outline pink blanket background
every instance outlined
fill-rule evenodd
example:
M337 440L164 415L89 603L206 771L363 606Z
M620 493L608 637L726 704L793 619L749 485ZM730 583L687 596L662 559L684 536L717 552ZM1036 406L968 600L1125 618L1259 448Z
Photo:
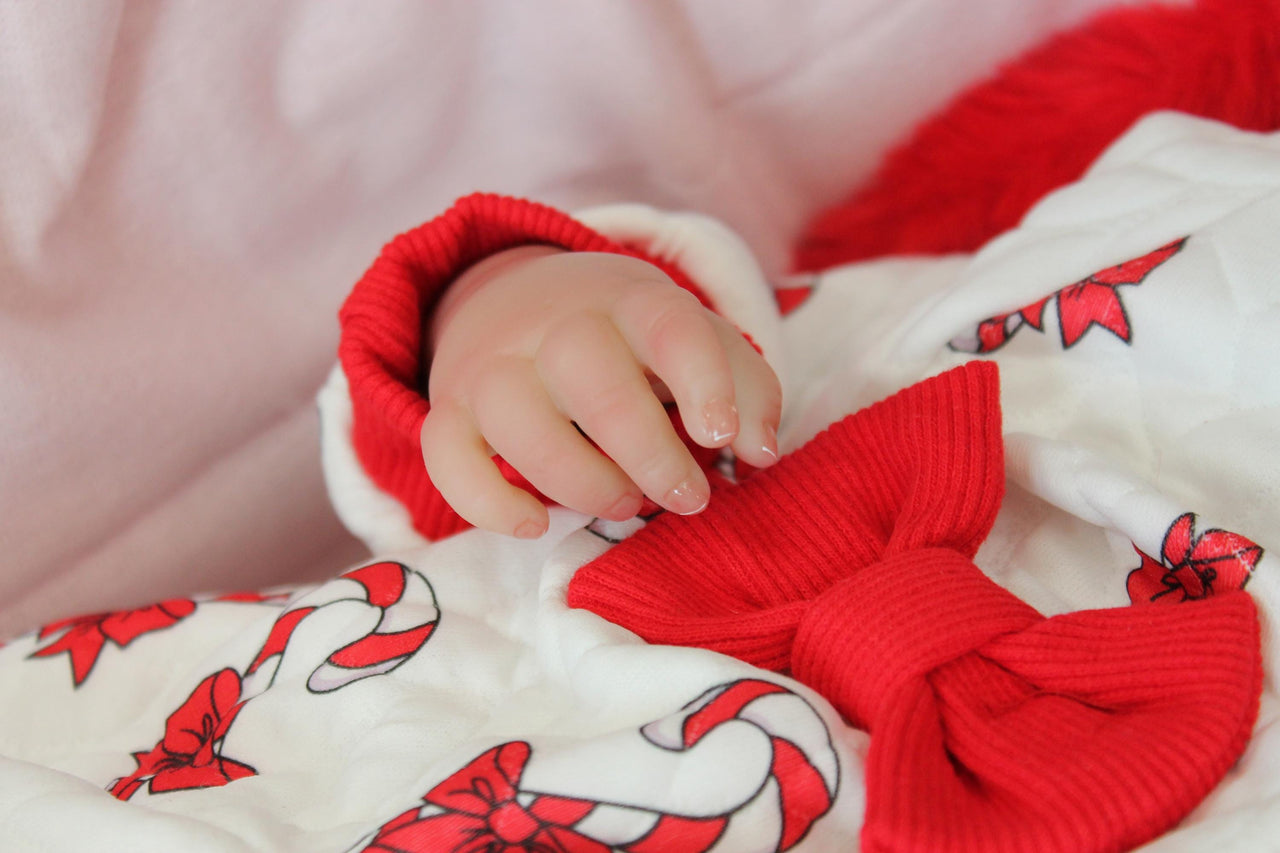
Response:
M78 611L117 607L199 590L255 587L325 577L362 555L329 509L321 480L312 396L331 364L337 340L336 310L349 286L390 236L436 214L457 196L478 188L527 195L565 208L629 199L716 215L744 235L772 271L783 272L789 244L807 217L858 184L889 145L1003 60L1118 0L833 0L780 4L769 0L603 4L584 0L353 4L334 0L222 4L98 1L85 4L0 4L0 589L0 637Z

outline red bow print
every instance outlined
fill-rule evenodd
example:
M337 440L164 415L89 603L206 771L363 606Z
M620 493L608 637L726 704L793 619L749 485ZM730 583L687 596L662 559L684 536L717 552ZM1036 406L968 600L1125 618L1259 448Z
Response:
M519 784L532 750L526 742L514 740L489 750L434 787L423 799L424 805L405 812L383 826L361 853L614 853L704 853L718 840L727 822L727 817L693 818L658 813L648 831L632 842L606 844L575 827L602 805L588 800L522 791ZM641 811L624 807L630 824Z
M1017 311L999 315L983 321L977 326L977 352L984 353L993 351L1003 346L1025 323L1038 331L1043 331L1043 312L1050 298L1046 297ZM952 349L964 349L953 342Z
M247 702L269 688L295 629L307 616L326 603L353 600L337 581L321 589L336 594L329 600L288 609L276 619L260 651L246 668L244 678L234 669L226 668L205 679L167 720L164 738L150 751L133 753L138 768L129 776L116 780L110 787L110 792L122 799L129 799L147 781L152 794L191 788L216 787L257 773L251 765L222 756L221 744L239 712ZM398 562L380 562L349 571L338 580L352 580L362 591L361 599L382 611L382 618L371 633L333 652L312 674L307 686L314 692L336 690L359 679L388 672L415 654L432 634L438 615L434 592L424 577ZM274 594L234 593L213 600L257 603L278 601L282 597ZM130 627L142 624L139 619L125 620ZM173 601L156 607L171 607Z
M78 688L89 675L108 639L121 649L141 635L170 627L192 613L197 605L189 599L172 599L135 610L94 614L67 619L49 624L40 629L38 636L41 640L63 631L59 638L31 653L30 658L49 657L67 651L71 662L73 681Z
M1061 341L1064 349L1069 348L1079 341L1093 325L1105 328L1127 344L1131 338L1131 327L1117 288L1122 285L1139 285L1152 270L1182 249L1187 237L1169 243L1143 256L1105 269L1056 291L1048 296L1019 310L992 317L979 323L973 337L960 336L950 342L949 347L956 351L980 353L993 352L1006 344L1019 329L1025 325L1043 331L1043 311L1050 300L1057 299Z
M494 747L433 788L424 798L425 808L409 810L383 827L365 850L392 853L518 853L608 853L612 848L571 829L596 805L588 801L544 795L520 798L518 784L531 750L527 743L516 741Z
M689 518L665 514L579 571L569 586L569 604L590 609L654 642L708 647L793 676L818 690L855 725L871 732L866 772L867 804L861 845L865 851L1105 851L1127 849L1156 836L1188 814L1239 757L1250 735L1261 691L1260 632L1253 599L1237 590L1175 608L1124 608L1045 617L987 578L971 561L995 519L1004 484L996 365L975 362L914 386L833 426L800 450L739 486L720 490L706 512Z
M361 850L365 853L517 853L568 853L704 853L717 843L739 810L761 825L754 839L762 849L785 851L798 844L834 801L839 774L838 764L822 719L806 700L782 686L760 679L744 679L712 687L680 710L641 729L643 737L666 754L693 749L707 734L732 721L750 724L769 736L773 754L767 775L771 781L723 814L669 814L640 805L593 801L524 790L520 782L533 751L527 742L508 742L488 750L430 790L421 804L383 825ZM776 810L776 824L753 808L759 798ZM821 746L815 737L814 723L823 736ZM589 817L592 833L581 829ZM609 836L611 843L601 841L596 835ZM777 833L770 846L769 833Z
M128 800L145 783L149 783L149 791L154 794L179 790L222 786L232 781L257 774L254 768L221 755L221 743L229 727L242 707L240 677L233 669L226 668L204 679L177 710L167 720L164 738L150 751L133 753L138 768L130 775L117 780L110 787L110 793L122 800Z
M1202 599L1222 591L1244 589L1264 550L1247 537L1222 529L1211 529L1197 535L1195 531L1195 513L1184 513L1175 520L1166 533L1161 550L1162 561L1158 561L1135 548L1141 558L1141 566L1130 573L1127 580L1127 588L1131 602L1179 602Z

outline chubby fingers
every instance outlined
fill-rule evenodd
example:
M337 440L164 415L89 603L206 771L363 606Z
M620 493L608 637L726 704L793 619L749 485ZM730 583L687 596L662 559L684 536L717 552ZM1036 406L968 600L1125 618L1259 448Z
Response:
M667 509L685 515L703 510L709 501L710 489L704 473L676 434L662 405L655 396L634 353L613 322L603 314L589 312L570 316L544 337L535 357L536 369L556 407L581 428L645 494Z
M491 447L545 495L560 504L585 513L615 520L633 518L642 505L642 492L618 466L592 446L557 407L545 389L531 359L509 356L492 361L477 375L470 399L475 421Z
M710 321L716 329L732 372L741 429L732 442L732 449L737 457L758 468L768 467L778 461L777 431L782 411L782 389L777 375L761 355L733 325L718 316L710 315Z
M732 325L704 308L691 293L675 287L646 287L642 285L629 289L614 307L614 321L637 357L655 373L674 397L687 432L698 443L709 448L732 445L734 453L755 467L766 467L777 460L776 433L781 410L781 388L773 369Z
M736 405L734 379L729 360L710 315L692 294L671 284L656 287L640 284L625 291L613 309L613 321L637 358L651 369L672 394L687 432L694 441L706 447L721 447L730 443L739 432L739 413Z
M532 495L508 482L490 458L491 450L465 406L454 398L446 397L435 401L423 424L420 437L425 465L433 483L450 506L465 520L477 527L524 538L535 538L545 532L549 519L545 507Z

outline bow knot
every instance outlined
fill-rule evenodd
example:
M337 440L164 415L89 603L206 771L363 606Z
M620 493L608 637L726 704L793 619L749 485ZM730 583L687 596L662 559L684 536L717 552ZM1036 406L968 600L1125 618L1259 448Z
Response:
M976 361L911 387L834 425L799 450L740 485L720 490L707 511L695 517L664 515L577 572L569 587L569 605L590 609L653 642L709 648L794 677L820 691L850 722L872 733L866 768L867 809L861 838L864 851L1101 851L1129 849L1180 821L1217 783L1244 750L1257 712L1262 677L1259 626L1253 600L1241 590L1171 607L1130 607L1045 617L986 577L971 561L995 519L1004 484L996 365Z
M891 556L855 577L844 579L814 599L801 619L791 651L791 675L820 692L856 726L871 731L881 708L905 686L948 663L982 650L992 639L1020 631L1043 618L1032 608L988 579L968 558L951 549L931 548Z

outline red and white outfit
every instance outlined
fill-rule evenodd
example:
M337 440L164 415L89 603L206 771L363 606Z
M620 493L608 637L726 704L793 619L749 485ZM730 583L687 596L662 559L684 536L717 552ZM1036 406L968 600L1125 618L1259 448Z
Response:
M1154 114L1118 140L1081 181L1046 197L1021 224L973 255L850 264L792 284L786 317L740 239L703 217L625 205L568 216L526 202L479 196L391 242L344 307L341 360L320 396L325 468L336 509L377 558L317 588L184 599L47 626L0 648L0 836L15 849L98 851L786 850L1094 850L1258 849L1280 835L1277 651L1280 443L1280 135L1254 135L1171 114ZM553 507L549 533L533 543L464 529L431 488L418 456L420 314L463 267L499 249L528 242L637 254L660 264L753 338L784 381L783 463L720 490L703 516L608 524Z

